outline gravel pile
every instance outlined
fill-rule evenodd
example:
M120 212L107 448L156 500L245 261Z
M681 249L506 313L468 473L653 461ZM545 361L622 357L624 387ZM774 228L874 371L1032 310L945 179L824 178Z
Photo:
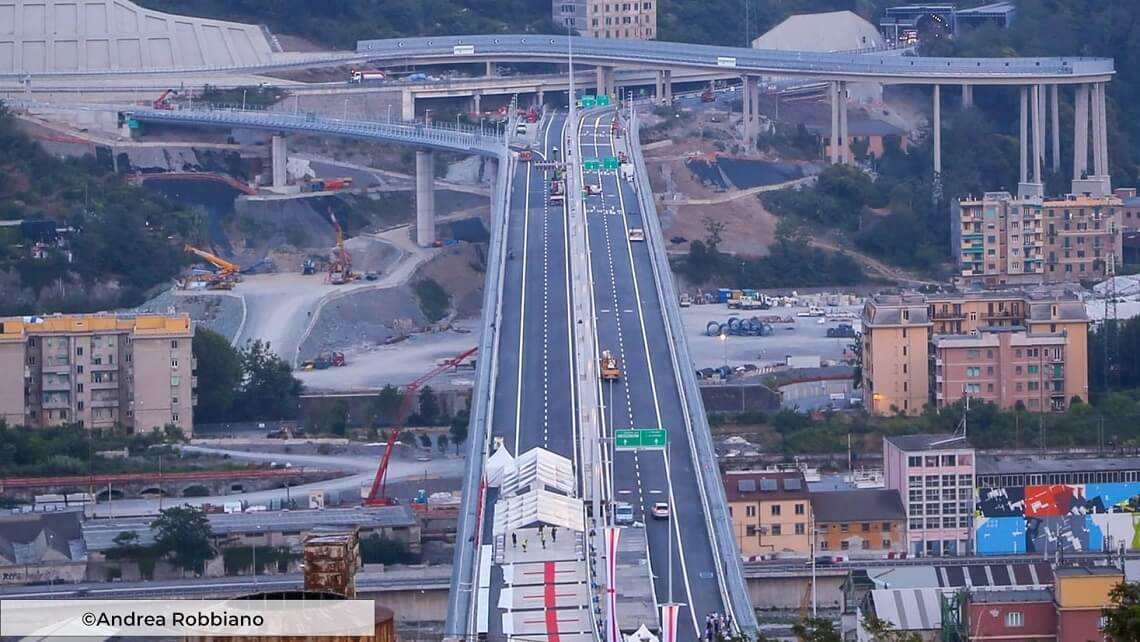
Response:
M413 292L408 286L374 290L363 290L333 300L323 306L320 317L306 341L301 345L300 356L302 360L313 358L321 353L335 350L342 351L357 348L367 348L383 343L392 337L408 334L422 330L427 324L427 320L420 308Z
M167 290L132 311L138 313L157 313L161 314L180 313L188 313L197 324L219 333L233 341L241 324L242 318L242 303L237 297L225 295L205 295L183 294L179 291Z

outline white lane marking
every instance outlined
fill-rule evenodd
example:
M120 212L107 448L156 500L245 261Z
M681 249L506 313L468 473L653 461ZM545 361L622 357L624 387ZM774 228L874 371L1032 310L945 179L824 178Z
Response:
M528 163L527 166L524 199L524 227L522 257L522 271L519 325L519 336L517 357L518 363L518 376L516 397L514 455L518 456L520 451L521 421L521 404L522 398L524 354L523 350L526 308L526 294L528 231L529 221L530 181L532 164Z
M575 374L576 362L576 357L573 344L574 328L572 313L572 293L570 273L571 266L570 255L568 216L567 210L568 204L565 198L557 213L561 216L564 257L565 294L567 329L566 335L567 345L568 380L570 385L569 419L571 424L572 436L571 449L575 471L580 471L579 462L578 425L576 409L577 405L577 383ZM549 143L549 136L552 128L548 128L544 141L544 154ZM566 126L565 119L562 127L558 132L556 139L560 139Z
M699 638L701 634L690 584L688 569L684 556L684 547L679 524L681 520L677 510L677 503L674 498L670 462L666 450L661 453L667 480L669 503L673 514L670 518L672 534L676 539L676 550L679 557L682 572L684 589L686 594L695 634ZM650 355L636 267L632 254L633 249L627 233L625 243L633 280L637 312L640 325L651 388L658 426L664 428ZM628 219L622 186L619 180L618 187L618 196L623 227L628 229ZM668 560L668 565L672 566L672 560ZM611 150L613 142L611 132Z

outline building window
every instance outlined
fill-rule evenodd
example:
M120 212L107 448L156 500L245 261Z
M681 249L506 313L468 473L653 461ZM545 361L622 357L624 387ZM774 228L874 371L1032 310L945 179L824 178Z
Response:
M819 544L819 549L823 551L825 551L829 550L828 542L826 540L822 540Z
M178 422L179 420L179 414L177 413L172 413L172 421L174 422Z
M908 456L908 467L922 467L922 456Z
M173 406L178 406L179 404L179 398L177 397L172 397L171 404Z
M841 549L844 550L848 550L849 548L849 542L845 540L841 542Z
M849 531L849 525L846 523L844 523L840 525L840 532L843 533L848 533Z
M752 505L748 505L746 508L746 517L756 517L756 506Z
M1024 613L1016 611L1011 611L1006 614L1005 621L1006 627L1012 628L1024 626Z
M779 524L775 524L771 526L771 535L778 536L782 535L782 526Z
M795 535L804 535L806 531L806 527L804 523L795 523Z
M861 526L861 532L866 533L870 532L870 523L862 523Z
M971 360L975 360L979 359L980 355L980 350L967 350L967 359ZM976 313L971 312L971 316L974 316ZM971 320L977 320L972 318Z
M796 515L805 515L805 507L803 503L799 503L794 506L794 511Z
M980 367L968 367L966 370L966 376L973 378L979 377L981 373Z
M79 401L78 403L77 401L77 410L79 411L83 411L84 409L84 403L83 401Z
M941 455L941 466L956 466L956 456L952 454L950 455Z
M746 532L747 536L751 537L755 537L757 534L757 527L754 525L748 525L746 528Z
M172 359L171 362L171 369L177 369L179 364L177 359Z
M908 477L908 485L912 487L921 487L923 479L922 476L913 475Z
M79 356L83 356L84 352L84 351L83 347L77 347L76 350L76 355Z
M771 507L770 512L772 516L781 516L781 506L778 504L773 504Z
M84 385L81 383L77 383L76 386L76 391L81 394L84 390Z
M891 523L889 522L882 522L881 525L881 530L884 532L889 532L891 529Z
M889 549L891 546L891 540L886 538L884 538L881 542L881 547L884 549Z
M83 366L82 365L78 365L77 368L77 374L83 374L84 370Z

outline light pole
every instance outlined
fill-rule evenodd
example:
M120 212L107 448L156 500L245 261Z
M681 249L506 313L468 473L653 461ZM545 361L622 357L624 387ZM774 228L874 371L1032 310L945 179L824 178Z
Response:
M727 340L728 336L726 331L722 331L719 337L722 344L723 354L723 363L725 370L725 375L727 378Z
M246 104L247 90L243 88L242 95L242 110L244 111L246 108Z

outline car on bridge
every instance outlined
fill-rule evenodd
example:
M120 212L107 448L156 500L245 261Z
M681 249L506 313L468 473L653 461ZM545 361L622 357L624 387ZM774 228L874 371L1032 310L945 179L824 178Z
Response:
M602 195L602 189L601 185L587 185L584 187L584 191L587 196L596 195Z
M631 228L628 233L628 237L630 241L645 241L645 234L643 228Z
M657 519L668 519L670 516L670 505L666 502L657 502L653 504L651 512L652 516Z
M617 502L614 507L614 523L618 525L632 525L634 521L634 517L633 506L626 502Z

